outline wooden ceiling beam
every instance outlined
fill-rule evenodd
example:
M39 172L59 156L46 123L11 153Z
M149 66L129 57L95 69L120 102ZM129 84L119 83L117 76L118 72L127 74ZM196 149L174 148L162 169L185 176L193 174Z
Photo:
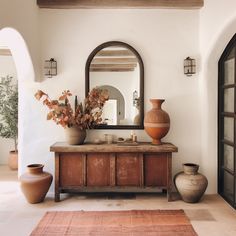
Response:
M52 8L56 9L79 8L164 8L185 9L198 9L204 6L204 0L37 0L37 3L40 8Z
M99 56L107 56L105 57L110 56L135 56L133 52L129 50L123 49L125 50L103 50L99 51L96 55L96 57Z
M120 69L127 68L134 68L138 65L136 64L92 64L91 63L90 68L106 68L110 69L111 68L122 68Z
M90 68L90 72L131 72L135 70L132 68Z
M137 63L138 62L137 58L95 58L92 60L92 64L113 64L117 63L122 64Z

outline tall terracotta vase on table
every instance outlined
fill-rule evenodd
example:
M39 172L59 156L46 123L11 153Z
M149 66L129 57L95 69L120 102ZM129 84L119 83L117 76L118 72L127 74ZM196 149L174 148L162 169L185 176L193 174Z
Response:
M50 173L43 171L43 169L44 165L40 164L32 164L27 166L28 171L24 174L20 176L21 188L21 189L25 196L28 202L33 204L38 203L43 201L47 193L52 182L53 177Z
M170 119L168 113L164 111L161 107L162 103L166 100L162 99L149 99L152 104L152 109L146 113L144 120L144 126L145 130L149 136L153 139L151 143L155 145L159 145L162 143L161 140L168 132L170 128Z

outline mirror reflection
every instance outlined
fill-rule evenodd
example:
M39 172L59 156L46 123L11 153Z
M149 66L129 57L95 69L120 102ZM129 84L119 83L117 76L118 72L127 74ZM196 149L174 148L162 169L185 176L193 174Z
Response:
M88 76L87 80L89 89L86 93L94 87L99 87L108 91L109 95L109 99L106 103L103 110L103 126L113 127L126 126L133 126L138 128L142 127L143 117L141 106L141 101L143 101L140 96L142 92L140 74L141 76L140 65L140 60L133 51L125 46L116 44L107 46L97 51L91 59L88 70Z

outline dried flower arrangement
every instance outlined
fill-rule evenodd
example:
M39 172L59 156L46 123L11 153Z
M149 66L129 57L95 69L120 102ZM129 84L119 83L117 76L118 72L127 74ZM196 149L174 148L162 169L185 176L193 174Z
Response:
M43 104L47 106L50 111L47 115L47 120L52 120L58 124L65 128L68 127L76 126L81 129L90 129L102 122L102 109L105 103L109 98L107 90L103 90L98 88L94 88L89 92L88 96L84 99L84 103L80 102L78 105L77 96L75 98L75 108L73 109L69 100L69 97L73 95L71 93L69 90L65 90L60 97L56 100L51 100L47 94L40 90L39 89L35 95L36 99L40 101L43 96Z

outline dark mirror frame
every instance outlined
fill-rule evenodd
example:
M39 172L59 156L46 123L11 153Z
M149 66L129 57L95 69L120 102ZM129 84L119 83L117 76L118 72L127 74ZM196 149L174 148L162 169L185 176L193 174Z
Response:
M107 47L114 46L119 46L124 47L128 49L134 53L137 58L139 64L140 72L140 116L141 124L139 125L98 125L94 128L99 129L144 129L144 123L143 125L144 115L144 67L142 59L138 52L131 46L129 44L119 41L110 41L102 44L98 46L92 51L87 60L85 68L85 96L87 96L89 92L90 88L89 84L90 80L90 73L89 68L90 70L90 65L95 55L101 50Z

